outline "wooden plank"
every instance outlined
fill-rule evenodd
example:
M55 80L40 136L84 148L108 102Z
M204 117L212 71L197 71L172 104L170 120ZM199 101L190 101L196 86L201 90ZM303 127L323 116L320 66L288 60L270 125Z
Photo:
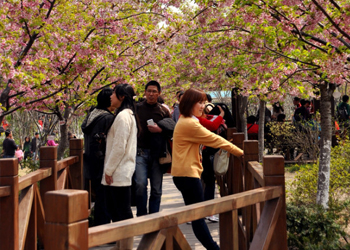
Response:
M18 175L18 160L17 158L0 158L0 176L3 177L12 177ZM13 167L13 166L17 166L17 167Z
M178 226L176 226L176 229L173 236L175 241L176 242L174 242L177 247L175 249L187 250L191 250L191 246L190 245L183 234Z
M282 187L263 187L261 188L216 199L174 209L171 211L165 211L136 218L99 226L89 228L89 248L107 243L134 236L135 235L140 235L160 230L164 228L174 226L215 214L219 214L244 207L250 205L260 202L278 197L282 194Z
M254 181L253 176L251 172L248 168L249 162L259 162L259 144L257 140L246 140L243 142L244 154L244 179L245 191L254 189ZM244 229L245 235L245 244L244 248L249 250L250 241L252 240L253 230L253 207L256 205L251 205L253 206L248 206L242 209L242 221Z
M66 158L65 158L59 161L57 161L57 171L59 171L66 168L75 163L79 162L79 157L77 156L71 156Z
M19 199L19 249L21 250L25 249L24 248L27 232L33 201L34 194L34 190L33 186L31 186L27 188L23 190L22 189Z
M23 176L19 178L19 190L22 190L29 186L46 178L50 176L51 176L52 170L51 172L51 168L42 168Z
M40 194L40 192L38 188L36 188L36 194L37 212L37 226L38 236L39 242L43 244L44 240L44 234L45 218L45 214L42 200Z
M73 189L72 184L73 186L72 182L73 184L72 178L70 173L70 169L68 166L67 171L67 180L66 184L65 189ZM90 196L89 198L89 205L90 203ZM91 193L91 190L90 191ZM89 206L90 208L90 205Z
M173 236L175 232L175 227L171 227L171 228L164 229L162 230L166 230L166 236L165 241L162 246L161 249L162 250L174 250L174 238Z
M65 189L67 178L67 169L64 169L58 173L57 186L57 190L61 190Z
M279 155L269 155L263 157L263 166L265 166L263 169L264 178L266 176L273 176L280 175L284 175L285 170L284 167L284 160L283 156Z
M226 249L239 250L239 246L238 225L238 211L236 210L232 210L234 211L230 211L223 213L219 214L220 221L225 223L219 223L220 241L220 248L222 249Z
M277 198L272 200L266 201L262 215L257 229L254 235L254 237L250 246L250 250L268 250L274 231L276 225L278 220L279 215L282 209L282 205L283 203L281 198Z
M296 156L294 160L297 161L302 157L303 153L299 153L298 156Z
M51 175L40 182L40 195L43 202L44 204L45 202L45 193L49 191L56 190L57 190L57 147L45 146L40 148L40 169L45 168L51 168L52 170Z
M162 229L162 230L151 233L146 234L143 236L137 249L140 250L160 250L162 247L166 238L167 232L167 230L166 229Z
M263 173L263 169L260 163L256 161L252 161L254 162L248 162L247 168L252 174L254 178L260 185L261 186L265 186L264 178Z
M88 225L88 220L85 220L77 222L68 224L52 223L48 223L50 222L45 223L45 228L44 247L45 249L56 250L71 250L75 249L84 250L88 250L87 246L88 242L86 235L87 235Z
M287 250L288 246L287 245L287 233L286 216L285 193L285 189L284 166L284 158L280 156L274 156L266 157L266 155L263 159L264 172L265 186L281 186L282 188L283 194L280 198L282 203L282 207L277 223L275 230L272 234L271 242L269 246L269 250Z
M59 190L55 191L50 191L45 194L45 199L44 204L46 221L45 222L44 248L52 250L68 250L73 249L88 250L88 203L87 205L88 198L88 194L86 191L76 190Z
M1 249L18 249L19 245L18 234L19 227L18 220L18 199L19 195L18 184L18 165L17 160L10 159L0 159L0 186L10 186L10 196L0 197L0 234Z
M81 139L72 139L69 141L70 145L70 156L73 156L78 157L78 161L70 166L70 169L69 169L71 177L72 183L71 181L72 188L77 189L83 189L83 151L84 153L83 140Z
M45 222L64 223L68 224L82 220L89 217L88 210L88 194L86 191L78 190L62 190L56 191L50 191L45 194L45 199L44 203L45 211Z
M25 250L36 250L37 248L37 197L36 197L38 193L37 188L37 183L34 183L33 186L33 199L30 217L28 226L26 239L25 242Z
M243 225L241 220L238 220L238 231L239 245L239 249L241 250L245 250L249 249L247 247L247 237L244 225Z
M11 193L11 187L9 186L1 186L0 189L0 197L2 197L9 196Z

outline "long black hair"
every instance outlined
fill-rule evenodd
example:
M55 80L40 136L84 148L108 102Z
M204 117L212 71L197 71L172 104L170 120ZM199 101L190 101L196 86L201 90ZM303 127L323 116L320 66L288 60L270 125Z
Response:
M123 109L128 108L132 110L135 115L136 109L135 103L134 99L135 93L131 85L127 84L119 84L113 90L117 98L121 101L121 98L124 97L123 102L122 100L121 105L118 109L116 113L117 116Z
M109 110L107 109L111 106L111 102L110 97L113 93L113 90L110 88L108 87L104 87L99 93L97 97L97 104L96 108L98 109Z
M136 103L134 99L136 95L131 85L127 84L119 84L113 90L119 101L123 96L124 98L120 106L116 112L116 116L123 110L127 108L132 110L134 116L136 121L138 132L139 134L140 132L140 128L138 116L136 114Z

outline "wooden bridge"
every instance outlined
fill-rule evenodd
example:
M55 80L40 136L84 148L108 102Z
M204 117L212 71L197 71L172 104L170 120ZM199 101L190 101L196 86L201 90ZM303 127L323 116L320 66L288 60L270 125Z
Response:
M82 190L83 185L82 174L82 164L83 144L82 140L74 139L70 141L70 157L57 161L57 147L41 147L40 152L40 169L22 177L18 178L18 164L17 159L0 159L0 249L10 250L25 249L37 249L37 242L43 245L44 249L56 250L71 249L87 249L134 236L142 236L137 248L154 250L159 249L192 249L178 225L215 214L220 214L219 230L220 248L224 250L269 249L287 249L285 196L284 177L284 161L282 156L265 156L262 165L258 163L258 141L243 141L244 137L243 133L234 133L230 130L229 137L235 144L244 149L244 162L232 155L230 161L230 168L226 175L218 179L221 198L188 206L184 206L161 212L114 223L88 228L89 204L88 192Z

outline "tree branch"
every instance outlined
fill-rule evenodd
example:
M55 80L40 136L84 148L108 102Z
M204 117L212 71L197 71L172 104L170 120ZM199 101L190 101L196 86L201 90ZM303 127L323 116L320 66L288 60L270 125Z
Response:
M328 14L316 0L312 0L312 1L317 7L327 18L338 31L344 36L350 40L350 36L338 26Z

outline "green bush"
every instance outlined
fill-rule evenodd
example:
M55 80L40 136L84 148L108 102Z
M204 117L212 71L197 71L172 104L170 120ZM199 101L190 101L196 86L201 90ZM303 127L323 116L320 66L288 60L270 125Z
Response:
M287 219L288 241L290 249L321 250L350 249L350 245L347 242L347 235L346 230L350 217L350 201L347 196L350 190L350 176L349 172L350 160L350 141L342 141L339 146L332 148L331 157L331 165L329 195L329 208L326 210L316 205L317 184L318 174L318 164L301 166L290 186L287 189L287 197L289 202L287 206Z
M350 141L342 141L340 145L333 148L332 147L331 156L329 198L329 206L336 205L344 199L344 195L349 193L350 189L350 175L349 171L350 161ZM319 165L317 164L301 166L294 179L294 180L289 187L287 192L288 198L291 202L298 204L313 204L316 202L317 186L318 173Z
M22 168L29 168L30 170L30 172L32 172L38 169L39 169L39 160L35 162L35 161L31 159L33 158L27 158L26 160L22 160L21 165Z
M288 245L290 249L320 250L329 250L350 249L350 245L346 241L346 234L343 226L340 222L343 215L339 209L330 209L326 211L321 207L316 205L300 206L291 204L287 204L287 218L288 240Z

